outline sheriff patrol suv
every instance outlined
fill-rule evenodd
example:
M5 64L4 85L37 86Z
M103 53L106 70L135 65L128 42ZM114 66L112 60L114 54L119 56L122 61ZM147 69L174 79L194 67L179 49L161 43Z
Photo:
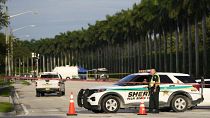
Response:
M109 113L113 113L117 112L121 108L126 108L139 107L140 99L141 101L143 96L146 108L149 106L149 97L150 95L148 91L148 82L150 81L151 75L148 73L135 73L137 74L132 74L125 77L112 86L104 86L87 89L81 89L78 94L77 100L78 106L83 107L96 113L104 112ZM160 77L161 82L160 86L159 101L159 105L161 109L165 109L172 110L176 112L182 112L187 110L187 109L195 106L203 101L203 97L200 91L200 84L196 83L195 80L191 79L188 74L176 73L158 73ZM144 81L147 80L147 82Z

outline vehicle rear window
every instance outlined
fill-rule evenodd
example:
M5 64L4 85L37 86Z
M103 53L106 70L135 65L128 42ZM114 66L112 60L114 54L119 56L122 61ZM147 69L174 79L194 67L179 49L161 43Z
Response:
M174 76L182 82L185 83L196 83L196 81L189 76Z
M41 75L41 78L59 78L58 75Z
M166 75L160 75L160 82L163 83L173 83L173 81Z

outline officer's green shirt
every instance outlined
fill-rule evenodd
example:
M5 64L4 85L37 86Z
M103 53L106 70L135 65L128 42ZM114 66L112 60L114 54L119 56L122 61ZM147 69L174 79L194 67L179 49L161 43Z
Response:
M160 85L160 79L159 75L155 74L151 77L151 80L149 84L150 89L151 87L155 87L155 84Z

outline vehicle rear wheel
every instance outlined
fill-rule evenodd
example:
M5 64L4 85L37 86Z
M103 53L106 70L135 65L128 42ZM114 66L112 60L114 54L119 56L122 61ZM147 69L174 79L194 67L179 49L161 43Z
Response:
M62 91L62 95L65 95L65 91Z
M36 91L36 97L40 97L41 96L40 92Z
M105 111L101 110L92 110L92 112L97 113L103 113Z
M41 96L45 96L45 93L41 93L40 92Z
M56 94L59 96L62 96L62 91L60 91Z
M187 110L188 106L188 98L182 95L179 95L175 96L172 100L171 105L171 109L176 112L183 112Z
M109 96L105 97L102 101L102 110L107 113L115 113L119 110L120 106L120 103L117 97L113 96Z

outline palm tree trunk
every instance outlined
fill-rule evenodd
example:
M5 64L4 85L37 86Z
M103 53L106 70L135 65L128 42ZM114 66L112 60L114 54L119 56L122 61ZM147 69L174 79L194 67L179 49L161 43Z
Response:
M42 59L43 59L42 62L43 66L42 64L43 68L42 66L43 69L43 72L47 71L45 69L45 56L43 54Z
M157 70L157 40L156 33L154 33L154 49L155 61L155 67Z
M162 69L162 54L161 50L162 48L161 47L162 43L161 39L162 41L162 34L160 34L159 39L159 71L163 70Z
M143 51L144 47L143 49L143 37L141 37L140 42L140 67L143 68L144 68L143 60L144 62L143 58L144 54L143 53L144 49Z
M188 69L190 76L192 73L192 40L191 27L190 20L188 16L187 20L188 24L187 22L188 26L188 63L189 67Z
M146 48L145 53L146 60L145 58L146 63L146 67L144 68L148 68L148 51L149 53L148 48L148 36L145 36L145 44Z
M23 70L23 75L25 72L25 58L23 56L23 68L22 66Z
M178 28L178 24L177 22L177 27L175 32L176 42L175 40L176 54L176 72L179 72L179 39Z
M34 70L33 63L33 58L31 58L31 70L33 71Z
M149 46L149 68L152 68L152 46L151 33L149 36L149 44L148 42Z
M198 29L198 22L196 16L195 18L195 56L196 70L196 77L198 77L199 73L199 42Z
M182 47L183 51L182 59L183 57L182 61L183 59L182 68L182 72L184 72L185 74L186 69L185 71L186 65L186 33L185 22L183 19L182 26L182 42L183 48Z
M204 12L202 19L202 27L203 41L203 72L204 78L206 76L207 72L207 55L206 48L207 50L206 43L206 15Z
M173 51L172 53L173 49L173 45L172 40L173 42L172 35L172 30L170 33L170 72L173 72Z
M19 61L18 65L19 63L19 71L18 69L19 73L18 71L20 77L21 71L21 59L19 57L18 61Z
M27 62L27 69L26 73L29 73L29 59L30 58L26 57L27 58L26 62L27 60L26 64Z
M167 69L167 38L166 40L167 36L167 35L165 31L163 31L164 37L164 70L166 73Z

